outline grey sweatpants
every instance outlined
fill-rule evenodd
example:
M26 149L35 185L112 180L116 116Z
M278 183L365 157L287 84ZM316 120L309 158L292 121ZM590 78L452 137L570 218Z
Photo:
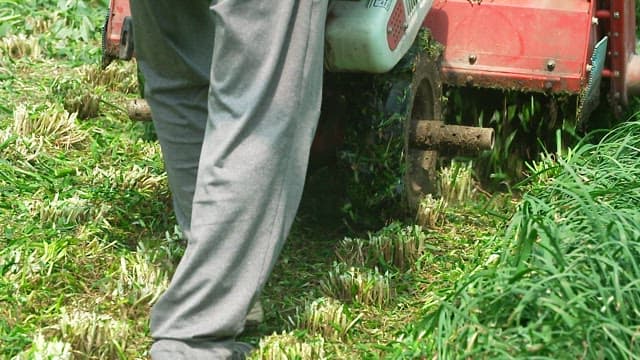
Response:
M136 54L146 81L145 96L150 104L167 171L177 219L188 241L187 248L168 289L151 310L151 334L155 341L151 351L153 359L215 359L229 357L229 344L243 329L244 319L268 278L294 219L301 196L310 148L320 111L323 57L323 39L327 0L196 0L183 2L170 0L131 0Z

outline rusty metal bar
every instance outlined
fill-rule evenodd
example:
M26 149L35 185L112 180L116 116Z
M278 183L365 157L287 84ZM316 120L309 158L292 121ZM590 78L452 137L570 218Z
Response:
M470 154L477 153L484 150L492 150L495 142L495 134L493 128L486 128L452 125L446 125L441 121L425 120L413 121L410 133L411 145L417 148L439 150L450 150Z
M127 112L131 120L142 121L151 121L152 119L151 112L148 103L143 99L132 100L127 102L126 107Z

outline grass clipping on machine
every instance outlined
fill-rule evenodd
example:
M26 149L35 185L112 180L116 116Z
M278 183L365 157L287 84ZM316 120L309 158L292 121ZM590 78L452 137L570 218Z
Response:
M556 358L560 353L565 358L596 359L607 358L614 359L637 358L640 346L640 122L630 122L608 134L597 144L582 143L566 155L554 160L550 157L533 168L539 172L532 176L526 192L499 246L500 259L494 263L482 265L468 277L457 284L457 289L405 337L399 350L404 356L419 357L436 354L438 359L503 357L508 358Z

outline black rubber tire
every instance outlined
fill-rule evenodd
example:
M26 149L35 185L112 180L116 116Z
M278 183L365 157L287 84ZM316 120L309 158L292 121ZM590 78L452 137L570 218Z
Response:
M121 37L119 51L119 59L124 60L129 60L133 57L134 49L133 26L133 22L130 16L126 16L124 20L122 27L121 33Z

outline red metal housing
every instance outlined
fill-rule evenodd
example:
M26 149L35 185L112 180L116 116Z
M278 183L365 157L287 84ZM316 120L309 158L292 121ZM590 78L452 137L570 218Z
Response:
M442 68L444 82L455 85L469 85L530 91L545 91L579 93L584 85L589 57L596 40L593 18L595 2L583 0L504 0L484 1L480 4L471 4L466 0L435 0L432 8L424 23L425 28L430 29L435 39L445 46Z
M619 114L631 95L640 95L640 57L635 53L636 37L635 0L485 0L479 4L473 4L467 0L434 0L432 7L423 24L445 48L442 66L443 82L461 87L466 85L527 91L579 94L585 89L591 67L590 58L595 44L605 36L609 37L606 63L602 75L610 89L608 98ZM122 38L123 34L132 35L127 29L130 25L130 0L110 0L109 14L104 31L104 60L106 64L113 59L131 57L133 50L133 43ZM387 39L390 49L395 48L404 30L404 1L398 1L387 29Z
M621 113L621 106L627 104L629 95L640 95L640 62L636 53L636 33L635 0L609 0L604 2L597 15L601 26L601 32L609 36L608 63L603 75L610 78L611 89L610 100L615 106L616 111Z

